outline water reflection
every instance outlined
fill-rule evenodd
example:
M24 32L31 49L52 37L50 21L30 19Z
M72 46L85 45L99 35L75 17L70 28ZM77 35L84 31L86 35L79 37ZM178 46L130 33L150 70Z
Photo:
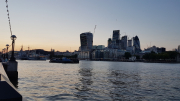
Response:
M82 65L81 63L80 68L78 71L79 75L80 74L79 78L79 82L75 84L75 89L79 92L74 93L74 95L78 98L83 99L87 99L89 96L88 92L91 90L91 85L93 84L92 75L93 75L92 71L93 69L87 66L83 66L83 63Z
M38 101L38 100L49 101L57 101L62 100L66 101L73 100L104 101L102 100L108 101L115 100L122 101L126 100L131 101L137 100L136 101L146 100L150 101L179 100L180 98L180 64L175 65L159 64L149 64L141 63L113 62L91 61L82 61L78 64L51 64L47 61L42 62L30 61L19 61L19 69L18 90L21 94L29 100Z
M138 97L136 93L136 97L134 96L136 92L135 93L135 89L139 89L139 85L140 75L139 77L138 73L129 72L120 70L110 70L108 75L108 79L109 83L113 84L110 87L109 91L109 95L112 99L113 100L140 100L143 98L140 96Z

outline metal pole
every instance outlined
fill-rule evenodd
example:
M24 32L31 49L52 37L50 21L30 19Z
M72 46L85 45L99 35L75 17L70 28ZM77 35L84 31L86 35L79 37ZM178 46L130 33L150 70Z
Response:
M7 53L6 56L8 60L8 45L7 47Z
M15 61L14 52L14 40L13 38L12 45L12 52L10 61Z

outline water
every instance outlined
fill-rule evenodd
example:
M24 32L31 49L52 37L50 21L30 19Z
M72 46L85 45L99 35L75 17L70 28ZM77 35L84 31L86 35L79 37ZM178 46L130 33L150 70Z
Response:
M40 101L76 100L78 101L81 100L120 100L127 101L125 100L132 101L154 101L171 100L176 101L174 100L180 101L180 64L172 64L152 63L130 62L110 62L104 61L106 62L100 61L82 61L78 64L72 64L50 63L47 61L20 61L19 59L18 64L19 77L17 87L18 91L26 98L29 100Z

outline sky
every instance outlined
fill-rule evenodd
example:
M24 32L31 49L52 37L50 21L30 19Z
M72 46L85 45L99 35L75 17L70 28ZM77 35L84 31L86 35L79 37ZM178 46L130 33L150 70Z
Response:
M145 50L143 49L154 45L158 47L165 47L167 51L178 47L180 44L180 0L8 0L9 11L11 20L12 34L17 36L15 43L15 50L19 51L22 45L24 50L27 50L29 46L31 50L32 49L43 49L48 51L52 48L56 51L64 51L68 50L71 51L78 50L80 43L80 34L84 32L91 32L94 34L93 43L95 45L103 45L107 46L107 42L108 38L112 37L113 30L120 30L120 36L126 35L130 38L137 35L140 40L141 49ZM9 28L6 6L5 0L0 0L0 50L6 48L6 44L11 45L12 41L10 38L11 34ZM94 32L95 24L96 26L95 34Z

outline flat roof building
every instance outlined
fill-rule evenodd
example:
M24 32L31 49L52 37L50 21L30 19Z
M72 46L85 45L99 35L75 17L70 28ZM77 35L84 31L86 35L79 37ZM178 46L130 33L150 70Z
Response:
M80 36L81 50L82 51L84 51L91 50L93 45L93 34L89 32L84 32L86 33L81 33Z
M112 40L119 40L120 38L120 30L113 30L113 35Z

